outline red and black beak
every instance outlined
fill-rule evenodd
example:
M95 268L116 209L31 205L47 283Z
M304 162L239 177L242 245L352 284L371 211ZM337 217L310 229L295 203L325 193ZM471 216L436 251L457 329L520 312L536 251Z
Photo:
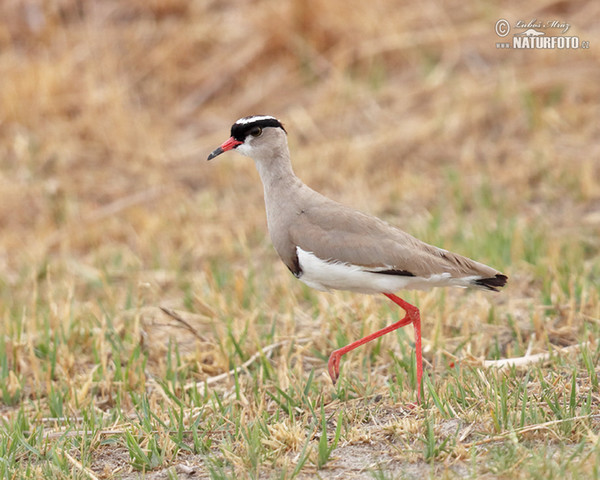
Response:
M237 140L233 137L231 137L217 148L208 156L207 160L210 160L223 153L229 150L232 150L244 142Z

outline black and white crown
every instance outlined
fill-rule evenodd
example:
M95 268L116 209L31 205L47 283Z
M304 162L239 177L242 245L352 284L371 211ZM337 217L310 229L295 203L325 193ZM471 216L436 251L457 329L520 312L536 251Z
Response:
M279 120L274 117L265 115L255 115L242 118L236 121L231 128L231 136L235 139L243 142L250 131L258 127L260 128L271 127L281 128L285 133L285 129Z

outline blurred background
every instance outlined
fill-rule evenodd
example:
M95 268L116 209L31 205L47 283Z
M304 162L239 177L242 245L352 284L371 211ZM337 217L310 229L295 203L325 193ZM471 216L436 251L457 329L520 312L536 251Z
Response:
M207 164L206 155L228 137L232 122L248 114L271 114L286 124L296 173L310 186L339 201L381 217L430 242L491 264L510 275L511 315L529 311L531 304L577 303L577 311L597 313L600 212L600 3L592 1L503 2L502 8L484 1L410 2L383 1L117 0L6 0L0 3L0 274L3 318L19 318L36 325L42 320L55 327L133 308L173 306L217 318L234 305L241 311L281 309L287 294L297 303L310 294L297 285L274 253L268 238L258 175L249 159L230 153ZM567 34L589 42L589 49L501 49L494 25L503 17L513 23L554 20L571 24ZM223 350L220 370L230 365ZM567 318L554 311L552 318L560 322ZM78 342L69 339L65 352Z
M231 152L207 163L207 154L229 137L231 123L250 114L273 114L286 125L295 172L311 187L340 202L378 216L428 242L482 261L509 275L509 286L500 294L438 290L405 295L423 311L424 355L430 393L436 391L457 418L467 418L464 431L437 413L436 426L455 433L456 455L443 465L468 464L477 469L492 437L519 425L554 425L562 437L541 433L539 445L566 442L597 445L597 427L558 425L552 420L597 412L600 306L600 2L555 0L492 2L485 1L293 0L4 0L0 2L0 415L7 431L0 450L13 452L3 467L17 473L26 462L34 479L46 467L51 479L90 467L102 477L165 466L181 459L165 426L181 415L180 431L193 423L204 446L192 450L223 455L241 477L260 470L247 459L272 458L274 471L300 472L299 453L322 451L310 411L327 408L328 420L346 413L343 441L374 450L367 459L346 449L345 464L361 469L383 458L411 462L432 459L445 449L419 453L435 440L433 426L421 426L421 412L395 421L401 405L414 401L411 333L405 328L344 357L343 378L334 389L325 371L329 352L383 325L401 313L382 298L344 293L322 294L299 284L280 262L268 238L260 181L252 161ZM508 378L483 373L482 361L583 346L582 356L567 354L525 379L514 369ZM526 29L514 26L519 22L568 23L570 28L533 28L548 35L579 37L580 49L509 49L496 47ZM515 422L497 423L498 398L525 388L523 404L512 400ZM536 449L524 444L520 460L509 456L504 468L510 473ZM504 38L495 33L498 20L507 19L512 31ZM330 453L323 419L325 457L305 464L322 467ZM479 451L469 433L473 427L486 433ZM278 392L288 392L297 405L285 408ZM144 456L149 441L162 444L151 458ZM226 372L241 365L243 374L233 380ZM101 429L88 449L86 432ZM158 307L177 310L182 317L165 315ZM210 397L201 393L208 378L212 382ZM580 468L567 450L565 464ZM517 449L512 432L505 442ZM246 438L245 423L257 435ZM399 476L407 465L396 463Z
M466 189L488 188L492 197L502 199L502 208L519 213L519 218L550 223L555 231L579 224L597 227L600 190L598 2L537 1L524 6L518 1L497 8L486 2L372 2L131 0L127 1L7 0L0 5L0 121L1 203L0 273L7 287L26 272L58 259L98 267L118 251L131 262L146 267L167 268L175 256L187 256L187 268L201 270L207 259L221 257L224 245L240 234L258 241L264 236L261 189L251 161L232 155L207 165L206 154L228 137L229 126L240 116L257 113L274 114L287 125L297 173L308 183L337 199L403 223L432 209L452 172L469 178ZM570 23L569 34L591 42L588 50L497 50L495 24L499 18L522 21L556 19ZM467 212L477 198L469 191L461 191Z

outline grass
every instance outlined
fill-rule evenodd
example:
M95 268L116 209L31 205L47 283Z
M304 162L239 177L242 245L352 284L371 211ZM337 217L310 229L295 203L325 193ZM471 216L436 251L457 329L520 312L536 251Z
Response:
M600 152L598 136L598 4L509 3L502 10L480 2L417 7L380 1L340 5L336 2L188 2L181 0L78 2L66 0L54 6L42 1L0 6L0 183L0 478L189 478L421 478L600 479L600 241ZM510 275L509 287L501 294L444 290L400 293L422 311L425 370L424 403L415 408L415 363L413 331L403 328L344 357L339 382L332 386L325 369L330 351L398 319L403 313L383 297L317 292L297 282L277 259L266 234L261 188L252 162L232 154L206 164L206 154L225 139L232 121L251 113L275 114L285 122L297 174L314 188L342 202L377 215L424 240L492 265ZM589 51L497 51L496 20L554 18L571 23L572 34L591 42ZM484 362L541 353L544 361L501 369L488 367Z

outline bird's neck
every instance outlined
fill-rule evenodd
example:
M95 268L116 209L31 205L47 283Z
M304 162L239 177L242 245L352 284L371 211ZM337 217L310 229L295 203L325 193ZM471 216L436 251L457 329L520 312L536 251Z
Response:
M275 248L281 255L287 255L287 251L290 247L285 241L290 221L294 219L293 212L297 212L302 201L300 193L303 189L303 184L293 171L289 155L286 148L274 154L270 154L267 158L253 157L264 188L264 199L268 229Z
M286 149L281 151L276 152L268 158L255 158L254 161L264 187L266 193L274 189L285 188L300 181L296 176L292 168L289 153Z

